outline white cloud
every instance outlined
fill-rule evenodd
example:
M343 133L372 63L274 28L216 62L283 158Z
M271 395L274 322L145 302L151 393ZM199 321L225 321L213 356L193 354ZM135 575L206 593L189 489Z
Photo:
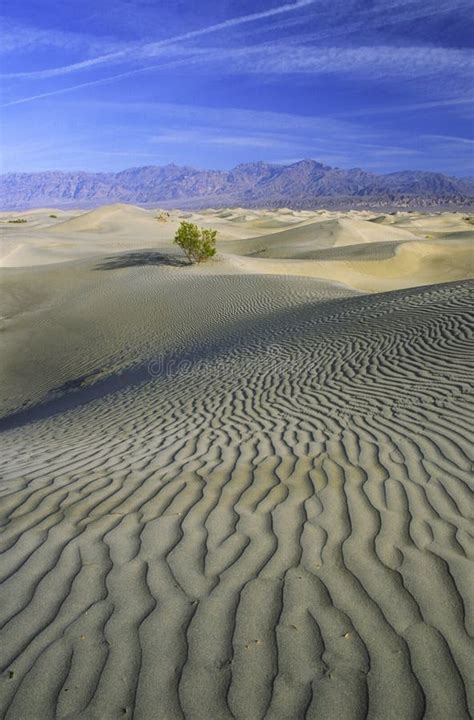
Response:
M471 50L439 47L414 46L406 47L379 45L352 47L331 46L327 47L317 47L288 43L268 43L242 48L221 48L209 49L206 54L199 50L192 54L192 49L187 50L190 56L186 60L187 66L206 63L212 70L212 65L218 66L221 73L223 64L227 73L246 73L264 75L306 74L310 75L343 73L348 74L365 74L373 79L384 77L416 77L451 72L465 73L474 68L474 59Z
M236 17L195 30L182 33L151 43L147 43L142 46L133 46L116 52L103 55L80 62L40 71L13 73L0 76L11 78L43 78L65 75L97 65L107 65L129 59L136 59L161 55L163 48L174 44L239 26L248 23L254 22L297 10L314 4L315 0L297 0L266 10Z
M304 46L272 43L243 48L213 48L206 50L198 48L180 49L176 47L170 49L175 59L128 70L101 78L45 92L6 101L1 107L6 107L66 93L79 89L108 83L138 74L185 64L188 71L193 67L205 66L207 71L214 70L222 75L224 67L227 74L244 73L271 77L292 74L314 75L327 74L363 75L371 79L396 78L414 79L443 76L452 83L455 77L466 78L474 71L474 60L470 50L434 47L394 47L390 46L338 47L315 48ZM96 58L75 65L87 70L100 60ZM107 56L115 61L123 53L112 53ZM442 90L440 82L437 89ZM146 52L152 52L148 46Z
M109 38L100 38L77 32L55 29L43 29L20 23L4 16L0 20L0 55L13 55L38 51L52 48L71 51L79 51L88 53L109 53L118 49L119 43Z
M332 113L331 116L335 118L354 117L363 117L382 114L395 115L401 112L423 111L431 109L440 108L448 109L451 108L455 109L464 108L474 103L474 97L466 96L462 97L407 103L401 103L397 105L385 105L354 109L344 112Z
M240 147L271 148L280 146L281 147L288 145L288 141L268 135L224 134L218 130L207 128L190 130L173 130L165 132L152 136L151 141L158 144L168 144L191 143L197 142L203 144L219 146Z
M4 73L1 78L11 80L34 79L43 80L113 66L122 71L99 78L95 77L69 86L50 89L6 100L2 107L12 106L113 82L139 74L184 66L188 73L205 71L206 73L259 75L262 80L278 78L285 75L313 76L331 74L375 80L391 79L424 80L426 87L435 85L438 93L462 92L474 67L472 53L468 49L435 46L395 44L381 44L379 36L373 44L353 45L354 39L369 28L372 32L413 21L429 15L456 12L461 13L469 8L468 0L438 0L437 4L420 0L393 0L388 15L386 2L376 2L361 6L353 0L334 0L330 7L321 0L296 0L265 10L236 17L152 42L106 45L102 47L108 51L63 66L28 72ZM282 20L287 28L289 21L297 23L296 43L291 37L249 45L249 28L264 32ZM51 44L66 48L69 37L72 48L86 42L83 36L52 31L49 38ZM48 32L31 30L30 35L26 31L26 45L48 43ZM321 19L320 26L315 22L308 24L309 32L301 25L306 15L310 11L312 21ZM214 46L197 45L201 37L213 37ZM230 31L249 24L243 37ZM100 41L90 38L91 47ZM144 64L152 58L158 61L151 64ZM364 111L355 110L356 114L363 115ZM377 109L372 109L370 114L377 114ZM336 42L342 35L341 46ZM407 104L406 109L417 109ZM385 113L386 109L382 106L379 111Z
M474 139L456 136L441 135L435 134L426 134L421 137L431 140L431 139L435 140L439 140L445 142L451 142L456 144L472 146L474 147Z

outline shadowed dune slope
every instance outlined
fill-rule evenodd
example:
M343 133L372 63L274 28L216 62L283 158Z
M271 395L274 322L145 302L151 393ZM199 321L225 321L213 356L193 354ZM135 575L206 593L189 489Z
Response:
M428 214L410 213L376 216L368 212L295 211L230 209L221 211L210 209L187 213L175 210L146 209L132 205L116 204L85 212L72 211L52 213L48 209L15 215L5 212L0 219L0 269L52 264L119 252L138 252L148 248L156 252L174 253L173 238L181 221L185 220L218 230L217 250L250 272L267 272L264 264L253 270L246 260L268 260L270 273L286 274L284 261L288 261L288 274L297 274L341 282L366 291L382 291L417 285L458 280L472 276L472 266L474 233L470 217L455 213ZM410 264L396 262L390 265L406 265L407 269L398 275L384 265L369 267L366 273L360 262L354 276L350 267L337 266L319 267L319 261L346 259L357 260L384 260L398 254L405 257L408 252L403 245L425 243L444 243L444 251L438 246L435 272L430 258L427 262L430 267L425 279L419 270L418 251L413 248L416 277L410 277ZM454 263L462 269L453 273L451 252L454 248L456 256ZM384 286L383 279L385 271L389 272L388 283ZM345 268L349 270L348 281L344 279ZM369 275L368 282L356 275ZM460 260L459 249L466 259ZM380 276L374 283L373 275Z
M1 659L0 706L5 719L71 718L106 720L119 717L206 720L212 719L417 720L468 719L474 710L471 676L473 622L471 499L468 486L472 462L469 428L472 395L472 284L460 282L368 296L312 297L309 289L295 292L302 279L280 279L259 294L232 274L219 279L233 304L231 324L225 314L208 325L202 305L197 316L198 333L183 332L179 356L193 361L80 405L82 387L76 388L70 410L2 433L2 584L0 589ZM180 297L193 296L187 280L179 288Z
M237 325L236 332L245 333L250 323L263 324L268 313L302 304L358 294L354 291L306 278L269 275L237 274L232 262L218 261L201 267L184 265L181 256L141 251L34 268L17 268L4 271L0 288L2 342L0 346L0 415L48 398L64 385L84 385L162 356L192 350L195 346L219 344L221 336Z
M343 284L351 288L367 292L378 292L473 278L474 274L474 254L472 240L451 238L432 240L414 240L400 243L392 242L385 242L337 247L312 253L312 259L284 259L278 258L240 257L238 263L240 268L249 272L259 272L306 276Z
M233 241L226 243L226 250L241 255L270 258L311 258L320 251L328 248L384 241L395 241L414 240L415 236L406 230L389 227L380 227L364 220L349 218L339 218L307 223L268 235L261 235L255 238Z

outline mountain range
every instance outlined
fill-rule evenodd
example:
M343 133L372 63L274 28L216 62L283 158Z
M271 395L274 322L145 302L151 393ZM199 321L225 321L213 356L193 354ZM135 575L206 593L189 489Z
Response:
M168 207L218 207L239 205L249 207L265 206L303 208L346 206L365 207L385 205L402 206L469 206L474 204L474 178L458 178L434 172L405 171L382 174L371 173L358 168L346 170L327 166L314 160L304 160L287 165L253 162L238 165L230 170L202 170L173 164L132 168L117 172L94 173L81 171L73 172L49 171L30 173L11 172L0 176L0 209L14 210L48 206L63 207L92 207L108 203L120 202Z

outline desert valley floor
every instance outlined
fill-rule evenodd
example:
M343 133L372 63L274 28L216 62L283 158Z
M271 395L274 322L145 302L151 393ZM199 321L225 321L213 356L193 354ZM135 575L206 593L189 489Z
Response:
M1 394L0 717L10 720L114 720L264 720L464 720L474 715L473 658L474 612L472 496L473 307L472 297L474 218L465 214L215 210L188 213L115 205L86 212L49 209L0 214ZM218 230L218 256L206 263L189 267L171 241L182 218Z

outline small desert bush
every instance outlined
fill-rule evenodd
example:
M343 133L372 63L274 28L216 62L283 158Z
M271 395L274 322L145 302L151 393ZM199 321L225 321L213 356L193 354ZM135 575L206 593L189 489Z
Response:
M57 219L58 216L55 214L51 214L50 213L49 218L56 219Z
M199 263L215 255L216 251L215 245L216 241L217 231L209 229L199 228L196 224L184 222L181 222L174 239L174 243L178 245L184 252L190 263Z
M19 219L8 220L8 223L15 224L19 224L26 223L27 221L26 219L22 218L17 218Z

